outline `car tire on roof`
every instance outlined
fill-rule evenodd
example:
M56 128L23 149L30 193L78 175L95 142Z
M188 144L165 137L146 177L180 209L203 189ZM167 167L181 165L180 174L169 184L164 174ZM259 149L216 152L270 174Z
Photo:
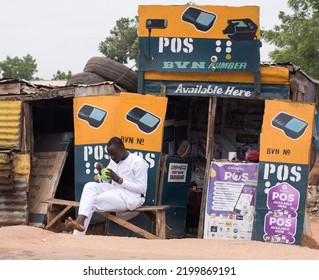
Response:
M68 80L66 84L66 86L82 84L94 84L104 82L107 80L105 78L95 73L85 72L81 72L71 76Z
M86 72L95 73L105 78L106 80L111 81L130 92L137 92L138 78L137 73L128 67L116 61L109 59L105 57L93 57L88 60L85 66L83 71Z

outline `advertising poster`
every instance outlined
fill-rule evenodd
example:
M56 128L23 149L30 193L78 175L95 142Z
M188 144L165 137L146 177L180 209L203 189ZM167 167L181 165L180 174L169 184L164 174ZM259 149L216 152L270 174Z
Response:
M155 205L155 199L157 176L163 135L163 122L166 112L167 98L148 95L143 95L131 93L121 93L118 95L96 96L79 97L74 100L75 145L75 200L79 202L84 184L95 180L97 172L95 166L99 161L106 166L109 162L109 157L107 151L107 142L111 137L116 136L120 137L129 151L137 154L145 159L149 164L148 190L145 204Z
M90 181L94 181L97 173L95 167L98 162L100 162L107 166L109 159L106 147L107 142L111 137L116 136L117 112L119 107L120 101L119 95L110 95L106 96L95 96L79 97L74 99L74 130L75 156L75 200L79 202L84 184Z
M160 152L162 147L164 121L166 112L167 102L167 97L160 97L152 95L144 95L128 93L122 93L120 96L120 105L117 113L118 117L117 122L116 133L121 136L127 148L141 150Z
M308 183L309 163L309 154L313 128L314 108L314 104L297 103L284 101L266 100L265 105L265 111L261 136L260 137L260 157L256 213L253 232L252 239L268 242L300 245L302 239L306 201Z
M153 70L163 72L255 72L259 71L260 65L260 49L259 6L253 6L234 7L226 6L180 6L140 5L138 10L139 20L138 32L140 56L139 57L139 71L146 71Z
M210 177L207 195L204 228L204 239L217 239L240 240L250 240L251 238L254 216L256 201L258 170L258 163L241 163L219 162L211 162Z
M119 106L120 99L119 95L112 95L104 96L97 96L79 97L74 99L74 107L75 145L87 144L91 144L106 143L108 139L114 136L116 132L117 114Z

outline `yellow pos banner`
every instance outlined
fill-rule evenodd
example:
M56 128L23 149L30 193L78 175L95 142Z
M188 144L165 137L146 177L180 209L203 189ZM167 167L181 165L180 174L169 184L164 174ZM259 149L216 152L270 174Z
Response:
M107 96L91 96L75 98L74 101L74 115L75 137L75 145L94 144L105 143L112 137L116 135L117 114L120 100L119 95L111 95Z
M161 152L163 131L167 102L167 98L150 95L144 95L133 93L120 93L119 95L93 96L82 97L74 99L75 145L96 144L106 143L111 137L116 136L122 138L124 143L127 148L132 149Z
M308 164L309 160L309 152L311 143L313 128L315 104L311 103L301 103L286 101L270 100L266 100L260 144L260 161Z
M162 147L163 129L167 103L167 98L150 95L144 95L129 93L121 93L120 98L120 107L118 113L118 119L116 133L117 136L122 138L127 148L132 149L160 152Z
M260 38L259 21L259 6L244 6L240 7L222 6L190 6L174 5L170 6L160 5L139 5L138 10L139 20L138 37L174 37L185 38L184 43L184 48L189 48L191 41L186 40L189 38L229 38L228 34L235 34L237 30L247 34L254 32L253 36L258 39ZM167 46L168 42L164 42L163 47Z

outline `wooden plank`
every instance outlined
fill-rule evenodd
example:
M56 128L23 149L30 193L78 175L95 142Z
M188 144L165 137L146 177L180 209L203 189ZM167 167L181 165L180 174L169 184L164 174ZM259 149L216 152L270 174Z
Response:
M144 212L153 222L154 220L154 229L156 233L155 226L156 220L155 211L146 211ZM166 215L165 217L165 233L166 233L172 230L172 228L167 225L166 222ZM165 211L164 212L165 214Z
M163 186L165 173L166 171L166 167L165 165L168 155L164 154L166 155L162 155L161 157L159 169L160 171L159 180L157 194L156 198L158 203L161 203L162 199Z
M51 198L52 199L48 199L42 202L50 204L62 205L67 206L67 205L75 207L77 207L81 204L79 202L68 200L59 199Z
M303 234L305 234L309 236L312 236L312 232L311 227L309 215L307 211L305 211L304 220L304 225Z
M25 137L25 139L23 139L23 148L25 152L32 152L33 154L33 150L32 150L34 146L33 139L33 120L32 109L30 103L24 102L23 105L24 119L23 130Z
M150 239L159 239L159 237L148 232L124 220L109 213L105 212L97 212L97 213L114 222L144 237Z
M0 95L2 95L15 94L20 95L20 93L21 87L20 82L9 82L7 83L0 83Z
M171 206L167 205L157 205L153 206L142 206L134 210L135 211L141 211L141 212L145 211L149 211L164 210L168 209Z
M46 203L60 205L65 205L63 206L69 205L75 207L77 207L81 204L78 202L69 200L65 200L61 199L52 198L44 201L42 202ZM171 206L167 205L156 205L154 206L142 206L134 210L135 211L148 211L163 210L167 209Z
M160 211L156 211L155 216L156 216L155 229L156 236L161 239L165 239L166 237L166 222L165 211L163 210L158 210Z
M198 229L198 238L203 238L204 224L205 211L206 205L206 200L208 184L209 180L210 164L212 160L214 153L213 154L214 144L214 132L215 120L217 101L217 97L210 97L209 100L209 109L207 129L207 133L206 154L206 166L204 180L204 184L203 188L200 213Z
M36 91L32 94L26 95L21 96L23 100L41 100L52 99L60 97L65 97L63 98L70 97L74 97L75 89L73 88L65 88L61 89L57 88L53 88L52 90L44 91Z

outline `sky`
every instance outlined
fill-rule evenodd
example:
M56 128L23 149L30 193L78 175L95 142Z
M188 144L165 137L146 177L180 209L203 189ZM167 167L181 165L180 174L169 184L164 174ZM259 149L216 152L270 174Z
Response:
M66 73L70 71L74 74L82 72L87 61L94 56L103 56L98 49L99 43L110 35L110 30L114 28L116 21L122 17L132 18L138 14L138 5L185 5L189 0L136 0L118 0L112 1L100 0L0 0L1 13L0 20L0 61L5 60L7 56L21 58L29 54L36 60L38 72L34 76L49 81L58 70ZM286 0L271 1L261 0L193 0L198 5L233 6L260 6L260 29L271 29L276 25L280 24L278 17L279 11L290 12ZM275 47L264 43L261 49L261 61L269 61L268 53Z

